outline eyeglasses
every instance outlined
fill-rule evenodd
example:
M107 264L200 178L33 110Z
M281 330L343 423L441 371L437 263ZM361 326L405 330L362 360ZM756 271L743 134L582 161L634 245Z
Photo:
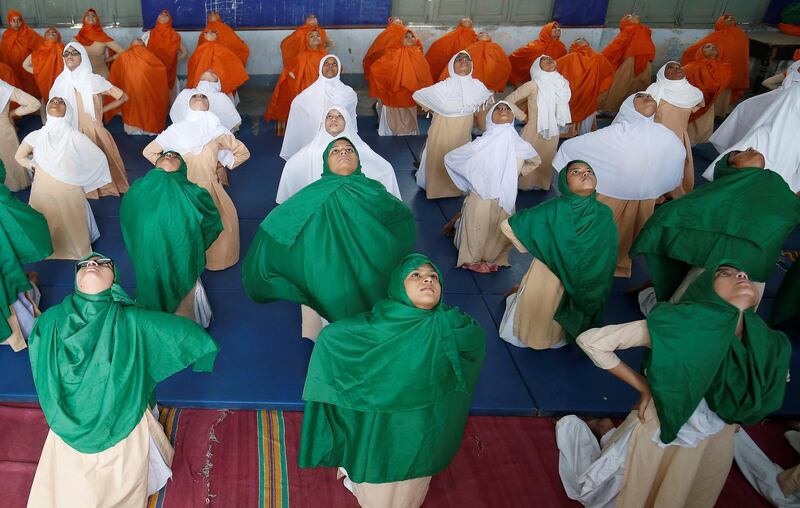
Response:
M355 149L351 147L346 147L344 148L333 148L330 152L330 154L336 156L343 153L348 155L353 154L355 153Z
M114 269L114 263L112 259L103 257L98 258L93 258L81 261L76 264L76 272L88 266L109 267L107 268Z
M457 56L454 61L454 62L458 63L459 62L470 62L471 60L470 56L462 54L462 55Z
M70 56L81 56L81 54L79 51L75 50L70 51L69 49L62 54L63 57L66 58Z
M50 103L59 104L65 104L65 100L63 98L59 97L54 97L49 100Z
M177 152L173 151L165 151L167 152L162 152L159 158L175 159L179 159L181 155Z

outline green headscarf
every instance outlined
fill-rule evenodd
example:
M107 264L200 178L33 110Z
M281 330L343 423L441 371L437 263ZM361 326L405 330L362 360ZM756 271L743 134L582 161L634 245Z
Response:
M331 324L322 330L311 357L303 397L306 401L299 456L300 467L342 466L354 482L386 483L436 474L447 466L458 449L486 348L485 332L470 316L441 302L431 310L418 309L410 302L404 286L405 277L424 264L432 265L442 281L440 272L430 259L420 254L410 254L392 272L387 298L379 300L369 312Z
M375 302L386 293L390 273L400 260L413 249L415 242L415 222L410 210L404 203L387 192L381 183L368 178L362 173L360 164L352 175L342 176L332 173L327 162L329 150L339 138L330 142L323 155L323 170L321 179L309 185L270 212L262 223L244 260L243 280L246 293L256 302L286 300L308 305L329 321L350 317L370 309Z
M120 209L120 219L123 238L136 274L136 302L144 308L174 313L181 301L194 286L199 276L203 273L206 262L205 252L222 231L223 227L219 213L209 193L186 178L186 163L181 159L181 169L171 173L155 167L134 183L124 197Z
M743 269L756 281L766 281L772 272L784 241L800 220L800 200L790 189L781 176L771 170L758 168L736 168L729 165L730 152L716 164L713 181L678 199L660 206L646 223L631 250L631 255L645 254L658 300L666 300L670 298L692 266L708 268L721 258L732 258L739 260Z
M596 325L601 318L612 286L617 256L618 234L611 210L604 204L596 201L596 192L584 198L570 191L567 181L568 168L574 163L590 164L579 160L571 161L560 171L558 185L561 196L517 213L508 220L515 235L531 254L546 265L560 280L565 290L554 318L564 329L567 337L571 343L582 332Z
M799 314L800 314L800 260L795 260L792 266L785 275L783 279L776 295L772 313L772 325L780 324Z
M742 269L737 261L723 260L708 269L693 282L677 305L663 302L656 305L646 319L653 346L644 358L643 367L651 389L661 428L660 437L663 443L671 442L702 400L725 422L752 425L781 407L785 390L791 352L791 346L787 335L771 329L756 313L754 307L743 312L744 330L741 341L735 334L740 312L735 306L722 299L714 289L714 276L719 266L726 265Z
M26 204L19 201L3 183L5 179L5 167L0 160L0 342L6 340L12 333L8 320L11 315L10 307L18 298L18 293L27 291L32 287L22 266L24 264L39 261L48 257L53 251L48 225L44 216Z
M50 308L38 318L29 338L31 368L40 404L50 428L71 447L82 453L95 453L108 449L128 436L142 418L156 384L193 363L195 371L211 372L219 348L212 338L198 325L190 320L161 312L146 310L136 306L120 285L115 267L115 278L111 288L96 294L85 294L77 288L59 304ZM92 253L86 259L102 254Z

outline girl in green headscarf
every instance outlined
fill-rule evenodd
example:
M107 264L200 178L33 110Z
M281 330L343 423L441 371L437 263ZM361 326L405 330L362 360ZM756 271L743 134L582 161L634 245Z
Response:
M28 506L57 506L65 499L80 500L79 505L89 507L116 506L144 506L150 483L158 490L169 476L148 479L148 459L163 466L149 469L151 473L167 471L172 452L147 404L157 383L192 364L195 371L210 372L219 348L212 338L193 321L164 313L137 307L120 286L113 260L94 252L77 264L75 291L39 317L29 339L31 369L40 404L50 428L37 469Z
M371 311L331 324L323 330L311 356L303 397L306 401L299 460L300 467L342 467L355 485L353 490L362 506L419 506L424 499L430 477L446 467L459 448L477 379L485 354L485 332L470 316L441 302L441 274L430 259L420 254L412 254L405 257L391 275L387 297L376 302ZM391 499L392 491L403 499Z
M156 160L156 167L134 183L124 197L120 209L122 235L136 274L137 304L145 308L185 316L207 327L211 318L211 311L199 278L206 266L206 251L223 230L219 213L208 191L188 180L186 174L186 164L177 152L167 150Z
M323 154L323 170L321 179L304 188L273 210L262 223L244 260L243 279L246 292L256 303L286 300L308 305L328 321L336 321L368 310L386 292L391 271L403 257L411 251L415 242L415 223L411 212L405 204L387 192L381 183L367 178L361 171L357 150L347 138L338 138L330 143Z
M501 225L501 229L520 252L531 252L534 259L517 292L508 296L506 310L500 325L500 337L516 346L543 349L562 346L565 339L571 343L582 332L598 323L606 304L613 280L617 257L617 230L610 208L596 200L596 178L592 169L585 161L570 161L559 173L558 185L561 196L517 213Z
M765 162L762 154L752 148L742 152L734 151L727 154L715 165L713 181L678 199L660 206L647 222L631 250L631 254L645 254L658 301L668 300L679 286L692 266L707 268L721 258L737 258L745 271L756 281L766 281L773 271L784 241L800 221L800 201L779 174L764 168Z
M21 265L38 261L48 257L53 251L48 226L44 216L26 204L19 201L3 183L5 176L5 167L0 160L0 344L9 344L15 352L24 349L28 326L38 312L38 296L38 289L33 287ZM23 324L18 318L23 318Z
M563 419L557 424L557 435L564 462L578 461L561 470L576 473L563 482L577 487L569 497L584 501L602 494L603 500L612 499L618 489L617 506L641 506L643 499L654 505L684 506L690 501L695 506L713 506L728 475L733 457L733 436L736 424L752 425L781 407L788 377L791 348L787 335L770 329L754 310L760 292L738 261L723 259L701 274L687 289L679 303L658 303L645 320L587 331L578 338L578 343L597 366L607 370L640 392L640 399L629 416L601 452L593 440L597 459L572 455L573 451L592 449L592 439L587 427L574 416ZM636 373L616 356L615 351L638 346L650 347L643 363L643 374Z

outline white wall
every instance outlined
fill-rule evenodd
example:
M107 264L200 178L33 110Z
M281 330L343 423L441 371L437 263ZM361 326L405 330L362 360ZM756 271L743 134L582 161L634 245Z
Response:
M280 41L292 31L286 30L254 30L238 32L251 48L247 70L250 75L277 75L281 72ZM342 60L344 74L361 73L363 56L381 29L329 29L328 36L336 43L333 52ZM652 32L657 51L654 63L654 70L670 59L679 59L684 49L711 31L711 29L683 29L653 28ZM492 34L493 40L502 46L508 53L537 37L541 27L499 26L476 27L477 31L485 30ZM618 32L618 28L563 28L562 40L567 47L577 38L583 36L597 49L606 45ZM125 47L142 32L141 28L112 28L105 28L106 33ZM412 27L421 39L426 49L437 38L447 32L448 28L419 26ZM181 32L183 41L190 51L194 51L199 31ZM77 32L78 28L65 28L61 30L63 41L70 41ZM186 61L178 66L178 74L186 75ZM44 29L37 29L42 34Z

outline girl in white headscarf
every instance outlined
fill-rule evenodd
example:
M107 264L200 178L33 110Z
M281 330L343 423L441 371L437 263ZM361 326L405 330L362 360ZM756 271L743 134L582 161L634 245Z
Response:
M30 176L23 167L17 163L14 156L19 146L17 131L12 119L36 112L41 106L36 98L4 81L0 80L0 158L6 169L5 185L12 191L17 191L27 188L31 183ZM12 101L20 106L12 110L10 109Z
M183 120L171 125L143 150L144 157L154 164L162 153L169 150L178 152L185 161L187 168L187 178L194 183L206 189L210 194L220 214L224 230L206 252L206 269L214 271L223 270L232 266L238 262L240 247L238 215L234 204L222 185L223 179L219 173L217 163L220 151L228 150L231 154L231 160L227 168L234 169L250 158L250 153L243 143L235 138L220 122L214 114L208 111L209 101L203 94L195 94L190 98Z
M511 243L500 231L500 224L514 213L519 173L525 161L538 161L538 156L533 146L518 135L514 127L514 111L518 109L509 102L501 101L492 107L486 115L486 132L477 139L450 152L445 157L444 162L448 173L457 187L467 193L460 216L456 223L455 245L460 250L456 266L482 273L496 272L500 266L510 266L508 260Z
M185 117L189 101L192 96L198 93L205 95L209 102L209 112L213 113L224 127L233 133L239 129L242 119L236 108L232 95L221 92L221 83L218 76L212 71L208 70L201 75L200 80L196 88L186 88L180 92L173 103L169 114L173 124L182 121Z
M725 148L724 154L734 150L743 151L753 147L764 156L765 167L781 175L793 192L800 193L800 145L797 134L800 127L800 86L792 86L783 90L777 99L773 101L751 125L750 129L736 142ZM724 156L720 155L708 167L702 176L708 180L713 180L714 166Z
M356 119L357 96L355 90L341 82L341 62L335 55L329 54L322 58L319 65L319 75L318 79L294 98L291 105L280 155L283 159L287 160L313 139L318 127L319 120L328 108L335 105L339 105L345 108L351 118ZM357 125L351 125L351 130L357 133Z
M85 47L78 42L69 42L64 49L64 69L55 80L48 97L62 97L69 105L71 111L75 113L71 120L72 125L84 134L103 151L108 160L112 183L98 189L99 196L110 195L116 196L127 191L129 185L123 161L113 138L103 124L103 113L118 108L128 100L127 95L120 89L114 86L103 77L92 72L92 67ZM103 95L113 97L113 101L104 106ZM89 197L97 197L97 194Z
M29 202L30 206L44 215L47 220L54 252L49 259L81 259L92 252L91 244L100 236L86 195L112 182L107 160L102 151L71 124L73 114L68 103L60 97L54 97L47 103L47 121L44 127L27 135L23 140L15 156L18 163L32 170L34 175Z
M538 189L549 190L553 174L552 160L556 153L558 146L560 130L572 121L569 106L571 95L569 83L556 69L555 59L543 54L535 60L530 69L531 80L523 84L507 96L505 100L516 105L527 102L527 122L520 132L521 137L533 145L541 160L540 164L529 172L524 166L519 181L519 189L524 190Z
M565 141L560 148L553 162L554 167L563 168L572 160L585 160L593 169L597 177L597 199L611 208L619 235L617 266L615 277L631 277L631 259L628 254L629 250L648 218L652 215L657 199L671 191L680 184L686 155L684 146L670 130L663 125L654 121L657 109L655 100L643 91L630 96L624 101L614 122L608 127Z
M694 169L690 138L688 132L689 119L692 113L704 106L704 99L702 91L689 83L681 64L675 61L669 61L658 70L656 82L647 87L646 93L653 97L658 107L655 117L655 122L662 124L672 131L684 145L686 153L685 157L683 178L679 186L670 193L674 197L678 197L692 190L694 186Z
M474 113L487 103L493 95L482 82L472 77L472 61L468 52L462 50L453 56L448 63L449 78L414 92L413 98L423 109L433 112L433 117L424 149L420 158L420 165L416 176L417 184L425 190L428 199L460 196L461 192L454 184L448 175L444 166L444 156L449 152L471 141Z
M367 177L382 183L388 192L401 199L398 183L391 164L375 152L357 135L352 126L355 122L345 107L337 105L327 108L320 120L316 135L311 142L293 155L285 164L278 188L276 199L277 204L282 203L301 189L321 178L323 161L323 152L334 138L345 137L351 141L358 152L362 171Z

